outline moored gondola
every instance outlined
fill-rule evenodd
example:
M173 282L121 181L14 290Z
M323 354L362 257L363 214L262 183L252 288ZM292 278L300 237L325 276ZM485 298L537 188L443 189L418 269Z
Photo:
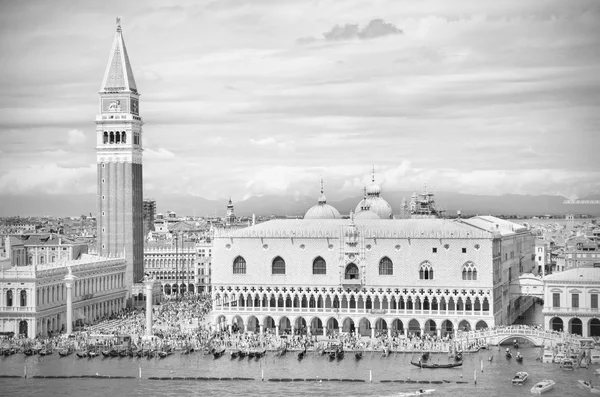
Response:
M225 348L220 348L222 349L216 350L213 353L214 360L215 359L217 359L221 357L225 352Z
M297 358L299 361L303 359L305 356L307 351L306 350L305 348L303 351L298 352L297 357Z
M510 350L510 349L507 348L505 352L505 355L507 359L508 359L512 358L512 354Z
M431 363L415 362L411 361L411 364L418 367L423 368L435 369L442 368L451 368L455 367L462 366L462 361L458 362L445 364Z
M362 359L363 355L363 352L362 351L359 351L355 352L355 359L358 360Z
M29 356L33 355L34 353L33 349L29 348L23 351L24 355Z
M238 358L240 351L239 349L231 349L229 353L230 354L230 358L233 359Z
M73 349L72 347L68 347L63 349L62 349L58 352L60 357L65 357L72 354L73 353Z

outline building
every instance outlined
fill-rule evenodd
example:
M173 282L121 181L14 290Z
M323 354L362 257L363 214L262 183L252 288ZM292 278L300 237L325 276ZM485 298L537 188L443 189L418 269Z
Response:
M510 284L518 279L523 273L535 273L535 237L526 226L518 224L491 216L477 216L466 219L461 219L460 222L490 232L494 240L493 256L494 314L497 324L513 324L517 318L535 302L535 298L528 296L510 296Z
M196 283L197 266L195 242L183 241L181 237L177 236L174 240L159 242L147 242L144 251L144 265L147 273L157 281L161 286L161 292L167 295L189 292L199 292Z
M425 185L422 193L418 194L414 191L413 193L409 207L411 218L427 218L431 217L434 218L443 216L443 211L437 208L435 200L435 193L427 191L427 186Z
M0 332L11 332L31 338L67 331L67 298L68 290L65 283L65 276L70 272L76 277L72 289L72 307L73 311L72 322L76 324L90 323L104 316L119 311L125 307L129 289L126 284L126 262L124 258L103 258L83 253L76 259L60 258L60 261L17 265L8 261L0 262L2 269L0 275Z
M600 268L600 247L597 242L584 236L577 236L567 241L567 247L565 251L565 269L571 269L589 267L593 267Z
M143 202L143 216L144 232L144 236L148 236L149 232L154 231L154 226L156 210L156 201L152 199L144 199Z
M45 234L27 234L8 236L4 240L4 246L5 256L10 262L11 266L33 265L34 266L70 260L74 260L78 259L84 254L88 252L88 245L84 243L78 243L61 235L50 233Z
M560 331L564 330L572 334L578 334L584 337L600 337L600 312L598 304L598 297L600 293L600 268L578 268L546 276L543 280L545 294L543 311L545 328Z
M549 245L550 246L549 242L544 240L536 239L535 248L535 258L537 274L544 275L551 272L552 270L548 264L550 261Z
M211 272L212 250L212 237L208 237L201 242L196 243L196 265L196 284L198 293L206 293L211 292Z
M234 206L230 197L227 207L225 219L225 224L227 225L231 225L235 223L236 221L236 217L234 211Z
M131 287L128 293L131 297L134 282L138 282L144 277L143 260L144 227L143 221L142 128L143 122L139 112L139 94L132 71L119 20L100 91L99 113L96 117L96 126L97 140L96 145L98 185L98 205L97 228L98 250L101 257L119 257L124 253L127 264L125 284Z
M416 219L356 219L352 216L348 219L273 220L240 230L215 229L212 250L212 293L214 301L213 320L217 326L236 326L242 329L258 332L268 329L276 333L303 330L320 336L329 332L356 332L370 337L377 332L400 333L413 332L443 335L460 330L478 329L508 323L522 313L529 306L512 302L505 292L512 278L519 275L518 270L529 271L533 266L533 236L518 225L491 217L470 220ZM361 201L361 208L367 208L370 203ZM379 192L374 186L371 191L374 195Z

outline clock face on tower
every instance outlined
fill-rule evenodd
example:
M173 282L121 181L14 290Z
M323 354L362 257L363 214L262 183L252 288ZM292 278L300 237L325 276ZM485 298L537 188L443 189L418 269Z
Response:
M131 113L137 115L139 115L139 102L137 99L133 98L131 100Z

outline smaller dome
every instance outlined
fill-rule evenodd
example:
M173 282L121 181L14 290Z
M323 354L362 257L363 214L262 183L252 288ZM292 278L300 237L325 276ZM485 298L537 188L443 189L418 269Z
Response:
M304 217L304 219L340 219L341 217L340 213L333 206L323 203L319 203L309 208Z
M370 185L366 190L367 195L372 196L379 196L381 192L381 190L380 186L374 183Z

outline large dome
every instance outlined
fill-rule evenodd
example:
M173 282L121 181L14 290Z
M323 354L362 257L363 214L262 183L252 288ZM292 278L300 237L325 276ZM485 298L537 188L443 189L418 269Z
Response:
M357 213L361 211L361 207L369 206L369 211L371 211L378 215L380 219L392 219L392 208L386 200L381 197L377 196L375 197L368 197L360 201L356 207L355 212Z
M375 183L375 177L373 172L371 185L365 189L365 198L359 202L355 210L357 216L360 211L368 210L377 214L380 219L393 219L391 207L386 200L380 197L381 187Z
M353 219L381 219L378 214L368 209L364 210L364 209L356 213L356 214Z
M337 209L330 205L326 204L326 198L323 191L322 180L321 181L321 194L318 200L318 203L310 208L309 208L304 217L304 219L340 219L341 216Z

